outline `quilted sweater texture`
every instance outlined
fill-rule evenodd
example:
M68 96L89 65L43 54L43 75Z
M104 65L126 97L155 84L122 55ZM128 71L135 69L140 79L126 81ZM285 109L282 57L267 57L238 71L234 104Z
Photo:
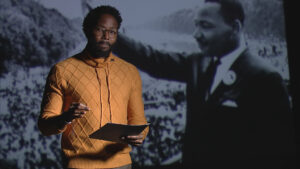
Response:
M73 168L111 168L126 165L131 163L130 153L131 149L127 144L117 143L89 138L89 135L109 122L124 124L147 124L144 112L144 107L142 97L142 83L138 70L134 66L111 53L108 58L104 58L96 59L91 57L86 50L53 66L48 76L45 88L38 125L41 132L45 135L49 135L62 133L61 146L64 154L68 160L68 167ZM79 102L87 105L90 109L83 117L72 121L72 123L62 127L59 127L53 117L57 117L67 110L72 102ZM144 139L148 131L148 128L143 131Z

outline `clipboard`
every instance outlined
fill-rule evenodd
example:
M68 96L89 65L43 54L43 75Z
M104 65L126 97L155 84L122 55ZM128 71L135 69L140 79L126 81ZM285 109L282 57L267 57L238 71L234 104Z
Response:
M109 141L118 142L122 142L121 137L124 136L133 135L137 135L141 133L146 127L150 125L150 123L149 123L142 125L129 125L113 123L108 123L96 131L89 135L89 138L104 140Z

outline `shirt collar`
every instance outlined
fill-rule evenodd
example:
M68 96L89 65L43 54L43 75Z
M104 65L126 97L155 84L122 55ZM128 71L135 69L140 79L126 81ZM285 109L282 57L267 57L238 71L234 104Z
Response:
M99 68L107 66L107 64L111 63L111 62L115 61L115 57L113 53L111 51L108 57L106 58L96 58L92 57L90 53L85 49L82 53L82 55L80 57L85 63L93 67Z

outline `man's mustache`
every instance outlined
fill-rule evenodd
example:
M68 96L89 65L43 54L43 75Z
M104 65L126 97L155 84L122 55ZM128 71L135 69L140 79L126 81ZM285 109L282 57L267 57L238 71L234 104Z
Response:
M110 46L112 45L108 42L104 41L100 41L96 43L99 44L105 44L109 46Z
M202 46L204 46L208 44L208 42L203 38L196 38L196 41Z

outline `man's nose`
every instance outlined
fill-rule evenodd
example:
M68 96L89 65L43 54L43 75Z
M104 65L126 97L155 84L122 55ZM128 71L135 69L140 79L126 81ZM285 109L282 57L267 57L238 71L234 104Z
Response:
M193 37L196 39L202 38L203 35L201 30L197 28L196 28L193 34Z
M109 32L107 30L103 30L103 34L102 38L104 38L106 40L110 39L109 38Z

